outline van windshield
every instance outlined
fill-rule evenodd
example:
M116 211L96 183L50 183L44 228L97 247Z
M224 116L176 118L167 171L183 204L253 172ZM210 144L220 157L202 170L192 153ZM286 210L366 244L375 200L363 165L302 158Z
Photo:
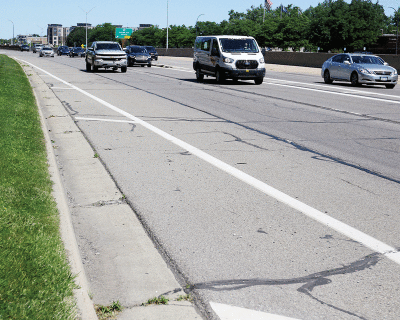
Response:
M245 53L243 52L257 53L260 51L259 50L255 40L253 39L239 39L225 38L221 38L220 41L221 48L223 52L234 52Z

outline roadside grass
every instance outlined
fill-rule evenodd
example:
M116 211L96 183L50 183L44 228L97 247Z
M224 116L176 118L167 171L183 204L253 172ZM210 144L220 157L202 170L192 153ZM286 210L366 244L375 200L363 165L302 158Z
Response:
M35 100L28 80L18 63L4 55L0 55L0 319L73 319L76 311L73 297L74 277L71 273L59 232L59 219L56 205L52 196L52 183L49 177L44 139Z

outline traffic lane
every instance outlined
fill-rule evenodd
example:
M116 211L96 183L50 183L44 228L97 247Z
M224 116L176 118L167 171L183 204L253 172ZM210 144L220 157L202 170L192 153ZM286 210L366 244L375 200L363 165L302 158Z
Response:
M324 309L318 299L327 307L328 303L349 313L357 313L362 310L361 314L376 315L381 312L375 303L364 311L365 306L355 303L352 308L344 301L338 301L334 298L338 288L349 292L346 286L361 283L354 287L358 293L366 294L375 288L374 278L382 279L387 275L362 273L368 268L373 268L378 262L375 254L370 260L362 247L335 233L319 227L275 203L260 199L253 192L223 176L213 174L211 168L202 169L203 165L181 150L166 146L155 137L138 127L134 128L138 139L130 134L128 154L124 153L124 136L132 127L125 125L125 133L122 127L106 123L103 135L99 135L98 122L79 123L81 125L94 127L90 131L96 132L95 145L103 145L107 154L99 149L101 157L110 165L112 173L121 170L119 174L113 174L128 197L167 251L168 256L174 260L190 282L206 301L216 301L243 306L276 313L286 304L277 293L293 296L294 304L286 308L283 314L316 320L323 313L343 319L348 319L339 311ZM323 281L323 275L338 286L332 293L316 286L316 303L311 303L302 297L303 291L297 295L292 293L318 277ZM394 287L389 280L388 285L384 284L382 290L393 293ZM109 135L122 143L117 145L110 141ZM373 297L368 297L368 303L372 303ZM134 173L130 178L126 172ZM269 301L274 301L274 305L270 306ZM336 280L336 276L344 281Z
M165 108L164 104L162 110L163 111L165 112L166 109L169 110L169 108ZM136 110L140 113L144 112L142 111ZM171 119L171 117L167 117L166 119ZM106 132L109 132L109 127L107 131L106 129ZM146 108L149 106L147 105L148 106L142 106ZM154 111L152 108L151 110L147 110L150 111ZM151 105L150 103L149 105L153 107L152 103ZM129 161L128 161L127 163L133 163ZM103 114L104 112L104 111L103 109L102 111L103 113L100 114ZM97 131L95 130L94 132L97 132L98 130ZM153 112L149 112L152 113L153 115ZM119 130L121 130L120 127ZM114 136L114 134L111 135ZM187 136L187 134L184 135ZM116 139L119 140L121 139ZM191 127L190 125L189 127ZM148 143L147 145L149 145ZM158 174L157 176L159 176ZM246 207L245 205L244 207ZM261 231L260 233L262 233ZM136 148L135 149L136 151Z
M188 92L188 88L182 88L182 85L180 84L176 86L179 90L174 89L165 84L159 85L164 89L169 92L175 92L176 97L178 92L179 91ZM135 89L130 87L131 91L125 89L125 93L129 91L131 95L133 94L135 95L132 101L140 101L140 90ZM108 91L102 88L100 95L106 100L108 96ZM159 122L158 118L153 115L147 115L146 118ZM145 82L144 79L141 79L138 74L136 79L139 84ZM233 139L238 139L234 134L230 135L227 134L227 137ZM163 119L167 121L171 117L170 115L163 118L161 116L161 123ZM315 158L323 159L325 158L320 156L322 155L314 154ZM116 74L115 74L117 81L121 81L121 78ZM87 114L93 114L92 110L86 110ZM109 77L113 75L113 73L110 73L106 75ZM104 82L108 78L101 77ZM153 85L157 83L155 79L153 79ZM190 93L190 96L195 97L195 94ZM226 121L223 119L219 119L219 121ZM324 160L329 162L329 158ZM123 103L122 102L118 102L118 105ZM114 84L110 83L109 87ZM233 100L237 100L236 96ZM192 99L195 101L197 99ZM122 92L123 90L119 90ZM128 104L129 106L129 101Z
M102 89L102 93L104 94L104 98L106 99L108 94L108 91L104 89ZM147 82L143 79L135 77L138 79L138 83L145 83ZM100 78L99 83L104 83L102 82L107 81L107 78L101 77L101 80ZM115 73L109 72L108 73L104 73L105 76L109 77L111 76ZM121 81L121 78L117 75L119 74L115 74L117 81ZM107 87L111 87L113 84L111 81L107 86ZM171 88L167 88L168 93L169 92L172 92ZM155 84L157 83L155 79L152 79L153 83ZM134 91L135 93L135 89L134 88L130 88ZM165 88L165 84L163 84L162 87ZM196 96L191 94L192 97ZM92 111L87 112L90 114L91 112ZM125 88L124 91L127 91ZM92 80L88 81L91 82ZM94 77L96 76L94 75L93 75ZM182 89L181 87L180 89ZM123 91L122 89L121 91ZM317 156L319 156L318 154ZM235 99L236 101L236 98Z
M129 161L128 161L128 163L138 163L134 161L133 162ZM157 189L159 192L160 188L158 185L156 189ZM137 148L134 148L135 152L137 152ZM204 283L202 282L199 283L204 286ZM107 132L111 131L109 130L109 129L105 131ZM164 223L162 223L161 226L164 226ZM154 199L154 197L149 197L152 199ZM159 174L156 174L156 176L159 176ZM230 281L227 281L227 283L230 283ZM189 211L185 209L184 211ZM114 136L115 136L115 134L111 135ZM151 179L152 181L155 179ZM146 189L148 189L147 186ZM156 220L159 221L159 219ZM169 118L171 117L166 117ZM105 139L100 139L103 140ZM110 161L113 162L115 161ZM176 202L175 200L174 203ZM278 238L280 237L275 237ZM106 149L108 149L107 147ZM167 207L166 205L165 207ZM214 207L213 205L212 207ZM262 233L261 231L260 233ZM350 264L351 266L351 263Z
M361 103L356 96L350 98L346 95L341 95L334 100L327 100L323 93L312 95L308 91L280 86L272 92L268 88L255 86L260 89L245 90L252 85L238 87L227 85L219 86L212 83L202 84L186 80L189 88L175 92L169 84L158 87L157 83L163 82L164 77L171 80L170 71L164 70L162 75L154 76L146 71L142 72L135 72L135 78L140 79L133 87L189 106L216 116L228 121L232 121L275 138L289 141L299 148L307 148L314 151L319 155L326 155L336 160L345 162L358 167L362 170L368 170L391 179L399 180L399 163L400 137L399 128L395 120L386 121L389 115L399 114L393 110L398 106L393 102L381 101L380 109L389 109L379 114L381 118L377 118L376 101L363 99ZM364 110L374 109L375 115L349 111L355 108L358 112L361 105ZM178 83L182 83L185 79L177 78ZM342 110L337 109L337 105L341 106Z
M277 78L266 77L263 86L270 85L264 91L264 97L271 97L279 98L292 102L296 102L309 103L316 107L331 109L338 112L352 113L358 115L362 115L395 121L400 121L400 117L398 111L400 104L400 90L381 91L379 87L362 87L354 88L346 83L339 83L332 85L326 85L316 76L291 74L285 73L276 73ZM250 81L241 81L236 83L232 81L228 80L222 85L217 83L213 77L209 77L204 79L204 84L219 88L223 87L237 91L252 92L259 94L259 88ZM169 76L188 81L194 81L194 76L193 71L180 69L172 70L168 68ZM153 68L151 71L145 70L144 73L155 73L166 76L164 70L157 70L160 68ZM363 102L356 104L348 103L348 99L359 98ZM286 94L287 89L297 93L291 100ZM321 98L315 102L311 102L309 98L315 95ZM332 105L333 101L337 101L336 105ZM383 102L385 105L384 109L382 106ZM188 75L193 73L193 77Z

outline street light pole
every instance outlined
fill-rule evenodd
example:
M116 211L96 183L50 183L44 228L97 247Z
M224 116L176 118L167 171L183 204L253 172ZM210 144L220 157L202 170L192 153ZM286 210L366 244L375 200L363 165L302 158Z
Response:
M391 8L395 11L395 17L397 14L397 20L396 35L396 49L395 53L397 56L398 52L398 34L399 18L399 14L398 10L394 9L393 7L388 7Z
M87 29L88 31L87 26L87 17L88 13L89 13L96 7L94 7L90 10L86 12L80 7L82 11L83 10L86 14L86 21L85 25L86 31L86 39L85 50L87 50Z
M13 36L11 41L11 45L13 45L14 35L14 25L13 21L9 20L13 25Z
M168 31L169 27L168 16L168 0L167 1L167 31L166 46L166 52L168 49Z
M200 16L204 15L205 14L201 14L197 17L196 24L196 38L197 36L197 26L198 20Z

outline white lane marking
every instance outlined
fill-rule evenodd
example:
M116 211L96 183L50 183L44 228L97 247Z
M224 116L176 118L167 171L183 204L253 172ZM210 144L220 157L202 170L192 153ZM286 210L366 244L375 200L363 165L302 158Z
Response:
M63 90L74 90L76 89L72 88L67 87L69 88L63 87L49 87L50 89Z
M91 121L111 122L122 123L137 123L136 121L130 120L125 120L109 119L91 118L77 117L73 118L76 120Z
M287 317L268 313L253 310L249 309L222 304L213 302L209 302L213 310L214 310L221 320L298 320L296 319Z
M292 85L276 83L268 82L264 82L264 84L268 84L270 85L286 87L293 88L301 90L318 92L321 93L326 93L335 95L339 95L349 97L353 97L361 99L384 102L392 103L396 104L400 104L400 101L390 100L381 98L377 98L359 95L348 93L346 93L331 91L321 89L317 89L301 87L296 86Z
M352 95L345 92L357 94L358 93L363 94L380 96L389 98L393 98L400 99L400 96L384 94L380 93L372 92L368 92L359 90L355 90L346 88L334 88L340 90L344 92L329 91L324 85L309 83L304 83L295 81L285 80L270 78L265 77L264 80L280 82L287 83L286 86L293 88L307 90L316 91L326 93L336 94L350 96L359 98L363 98L387 102L391 102L395 103L400 104L400 101L388 100L370 97L364 96ZM289 83L304 85L319 87L324 88L320 90L316 89L294 86L289 85ZM173 67L171 68L164 68L167 69L174 70L191 73L194 73L194 71L189 71L189 69L185 69L181 67ZM280 85L284 86L284 84L268 82L265 82L262 84Z
M20 60L51 76L55 79L75 89L79 92L91 98L106 107L136 122L151 131L155 133L174 144L189 152L219 169L231 175L271 197L283 203L328 227L360 243L376 252L380 253L394 262L400 265L400 253L394 248L344 223L327 215L324 213L301 202L255 178L220 160L173 136L113 105L75 86L24 60Z
M390 97L400 99L400 96L392 95L385 94L381 93L372 92L357 90L345 88L332 86L331 88L333 89L337 89L343 91L348 91L346 92L365 94L382 96L390 98ZM327 89L327 85L316 84L312 83L306 83L288 80L277 79L273 78L267 78L267 77L263 79L274 81L286 83L291 83L296 84L313 86L322 88Z

